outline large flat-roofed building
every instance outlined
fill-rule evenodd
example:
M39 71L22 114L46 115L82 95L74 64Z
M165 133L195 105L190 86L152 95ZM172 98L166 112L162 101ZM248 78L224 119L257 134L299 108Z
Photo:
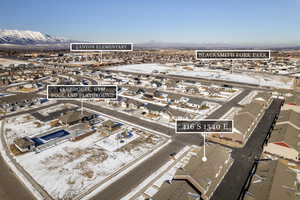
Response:
M185 200L191 198L192 196L197 197L201 197L201 199L209 199L212 195L227 172L230 168L233 161L231 154L231 150L228 149L219 145L207 145L206 150L207 162L202 161L203 153L203 147L199 150L192 156L187 164L181 168L177 169L176 173L171 181L167 181L163 183L159 190L151 199L158 200Z
M252 179L250 186L245 196L244 200L294 200L299 199L299 195L297 195L298 191L297 176L296 172L289 168L279 160L267 160L265 161L260 161L257 168L256 172Z

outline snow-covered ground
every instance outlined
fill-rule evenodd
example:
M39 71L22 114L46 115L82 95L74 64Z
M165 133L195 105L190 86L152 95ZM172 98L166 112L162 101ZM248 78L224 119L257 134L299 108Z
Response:
M156 64L134 64L132 65L125 65L113 67L108 68L108 69L113 70L115 70L127 72L146 73L151 74L149 73L153 73L156 69L159 72L166 72L175 70L177 68L172 68L164 65Z
M40 113L42 115L47 116L51 113L61 110L74 108L74 109L78 107L72 104L67 103L65 104L60 104L54 107L53 106L51 107L40 110L37 112ZM51 100L48 102L52 101L54 100Z
M5 67L9 66L11 64L17 65L22 64L26 64L29 62L18 60L8 59L4 58L0 58L0 65L3 65Z
M39 153L31 152L17 156L16 157L17 162L55 199L59 200L66 199L73 199L84 192L89 190L96 185L101 185L107 182L116 174L124 170L138 159L143 157L166 141L161 136L155 135L147 131L144 131L125 124L121 127L128 129L132 136L127 138L119 138L115 136L121 132L122 128L108 136L103 135L100 130L91 135L84 138L78 141L67 141L45 150ZM11 144L16 137L31 136L42 133L52 127L47 123L40 127L37 124L38 121L30 115L20 115L16 117L9 118L5 125L5 129L10 129L7 133L7 143Z
M132 136L128 138L124 138L122 144L120 141L122 140L115 139L118 137L119 133L120 132L117 132L101 140L96 143L95 144L100 147L108 151L112 151L111 152L115 151L120 148L121 148L132 141L138 138L140 136L137 134L133 133L133 135Z
M216 80L220 80L236 82L250 84L255 84L263 86L267 86L271 87L282 88L290 89L293 88L293 79L286 77L271 75L259 74L251 73L231 73L226 71L214 70L207 70L203 71L196 69L198 70L190 71L172 72L168 74L185 76L192 77L198 77L208 79Z
M196 147L193 147L185 146L184 148L179 151L176 155L174 160L172 159L161 166L158 170L153 173L146 179L129 193L120 200L131 200L136 198L133 197L138 197L135 199L139 199L144 200L146 199L144 194L151 197L155 195L155 193L157 193L164 182L172 180L178 168L183 167L187 164L193 154L192 149Z
M22 114L24 115L19 115L15 117L9 118L8 119L5 127L7 130L7 142L8 144L12 144L14 140L14 139L27 136L31 136L39 134L49 130L52 128L50 124L41 122L29 114Z
M37 154L33 153L28 153L17 157L17 161L31 174L36 181L40 184L56 199L67 199L67 197L73 198L77 195L86 190L99 183L110 176L115 172L146 153L150 151L153 146L149 144L140 145L130 151L117 151L111 152L98 147L95 143L93 135L78 142L73 142L69 141Z
M159 73L163 72L172 75L178 75L190 77L198 77L208 79L229 81L250 84L257 84L257 85L289 89L293 88L293 79L288 77L278 76L274 75L260 74L247 72L243 73L233 73L225 71L219 70L214 70L206 68L193 68L193 70L186 70L180 67L171 67L166 65L154 64L135 64L133 65L128 65L113 67L108 68L108 69L128 72L132 72L149 74L155 71Z

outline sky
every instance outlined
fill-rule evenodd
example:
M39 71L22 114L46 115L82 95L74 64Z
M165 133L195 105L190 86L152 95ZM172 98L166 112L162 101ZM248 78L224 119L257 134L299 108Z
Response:
M300 0L294 0L173 0L61 0L8 0L0 2L0 29L34 30L51 35L71 39L95 42L124 42L143 43L151 41L161 42L192 43L220 43L243 44L300 44Z

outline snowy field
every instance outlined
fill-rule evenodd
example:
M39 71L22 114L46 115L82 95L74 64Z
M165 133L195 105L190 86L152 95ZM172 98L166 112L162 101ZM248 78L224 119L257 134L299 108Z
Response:
M44 123L37 120L32 116L29 114L22 114L24 115L19 115L15 117L8 118L5 128L7 129L7 135L6 139L8 144L12 144L14 140L14 139L27 136L31 136L39 134L49 130L52 128L50 124L51 123Z
M113 152L103 149L96 145L94 135L93 135L78 142L72 142L68 141L57 146L37 154L33 153L28 153L17 157L17 160L33 177L40 184L56 199L72 199L80 193L89 189L95 185L100 183L131 162L144 155L152 149L154 145L148 144L142 144L128 151L113 151ZM157 139L155 143L159 143Z
M67 141L51 148L44 150L39 153L31 152L16 156L17 162L56 200L62 200L73 199L77 196L90 190L97 185L97 187L109 181L112 177L121 172L136 161L142 158L164 143L165 139L152 133L140 130L128 125L124 124L121 129L116 130L110 135L103 134L100 127L95 133L77 141ZM8 144L12 143L14 138L39 134L52 128L49 124L45 124L39 128L38 121L30 115L21 115L16 117L8 118L8 122L5 124L5 128L9 129L7 139ZM120 139L117 135L128 129L131 136Z
M255 84L263 86L267 86L272 87L289 89L293 88L293 79L286 77L277 76L273 75L262 75L251 73L253 74L247 73L232 73L224 71L213 70L209 70L203 71L198 70L196 71L190 71L172 72L168 74L174 75L178 75L190 77L196 77L215 80L220 80L236 82L241 83L251 84Z
M131 65L126 65L114 67L107 68L111 70L116 70L125 72L129 72L144 73L148 74L152 73L156 70L159 72L165 72L174 71L176 68L169 67L164 65L156 64L135 64Z
M62 110L67 109L75 108L79 107L72 104L67 103L65 104L61 104L54 106L56 107L51 107L40 110L37 112L44 116L48 116L51 113ZM49 100L49 102L53 101L54 100Z
M9 59L4 58L0 58L0 65L3 65L5 67L9 66L11 64L17 65L20 64L26 64L29 62L24 61Z
M133 136L132 136L128 138L124 138L122 143L118 140L115 138L117 137L119 133L117 132L103 139L96 143L95 144L101 148L105 149L105 150L113 152L131 142L138 138L140 136L137 134L133 133Z
M149 74L155 71L161 73L161 72L166 73L170 75L178 75L190 77L196 77L215 80L220 80L236 82L240 83L255 84L263 86L267 86L272 87L289 89L293 88L293 79L287 77L271 75L252 73L231 73L226 71L218 70L205 69L193 68L193 70L186 70L180 67L170 67L165 65L155 64L135 64L131 65L127 65L107 68L107 69L128 72L132 72Z

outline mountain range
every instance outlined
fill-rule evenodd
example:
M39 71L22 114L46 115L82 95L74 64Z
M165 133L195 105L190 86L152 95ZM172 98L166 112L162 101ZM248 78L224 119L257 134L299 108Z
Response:
M14 46L20 48L44 48L46 45L46 48L69 48L69 43L74 42L81 42L64 38L54 37L50 35L35 31L25 30L16 30L0 29L0 47L5 48L11 48ZM246 49L259 48L257 49L264 48L272 49L275 48L294 48L299 49L300 45L276 44L272 45L264 44L241 44L219 43L193 43L171 42L165 42L149 41L149 42L133 44L135 49L165 49L169 48L180 49L232 49L234 48L239 49L248 48Z
M49 44L63 44L72 42L71 40L67 40L67 39L50 36L50 35L39 32L33 31L11 30L3 29L0 29L0 44L4 44L23 45L30 45Z

